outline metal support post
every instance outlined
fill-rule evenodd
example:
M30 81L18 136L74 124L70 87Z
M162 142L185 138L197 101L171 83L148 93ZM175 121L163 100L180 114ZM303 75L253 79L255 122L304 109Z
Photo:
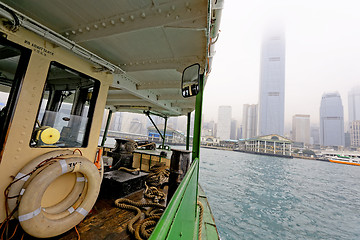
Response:
M168 183L168 190L167 203L169 203L176 190L180 184L184 177L190 167L190 151L184 150L172 149L171 161L170 166L170 173Z
M108 130L110 123L112 115L112 110L109 110L108 116L106 124L104 131L102 140L101 145L101 147L104 147L107 137Z
M191 113L190 111L187 115L187 128L186 143L186 150L189 150L190 142L190 131L191 117Z
M165 123L164 122L163 137L162 148L164 149L166 137L166 133L167 123L168 118L166 117L164 117Z
M202 113L203 97L204 81L204 74L200 76L199 83L199 91L197 95L196 96L195 111L194 128L193 137L192 158L192 163L193 165L195 159L199 159L196 161L200 161L200 149L201 133ZM196 199L193 200L196 202L198 195L198 188L196 188ZM194 210L195 216L197 211L197 207L196 205ZM199 180L198 178L199 174L197 174L197 175L197 183ZM199 164L200 163L195 163L195 164Z
M276 154L276 142L274 140L274 152L272 153Z
M160 136L163 140L164 142L164 136L163 136L153 120L152 119L150 115L150 112L148 111L144 111L144 114L146 114L153 125L159 134Z
M200 159L200 149L201 131L202 113L203 93L203 89L204 75L201 75L199 81L199 92L196 97L195 110L194 129L193 138L192 161L196 158Z

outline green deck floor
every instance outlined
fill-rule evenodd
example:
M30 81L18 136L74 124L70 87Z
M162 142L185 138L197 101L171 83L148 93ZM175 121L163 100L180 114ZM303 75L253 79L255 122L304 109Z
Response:
M204 191L201 187L200 184L198 189L199 197L199 201L203 204L204 208L203 218L202 231L202 240L216 240L220 239L217 230L215 223L215 221L210 208L207 198Z

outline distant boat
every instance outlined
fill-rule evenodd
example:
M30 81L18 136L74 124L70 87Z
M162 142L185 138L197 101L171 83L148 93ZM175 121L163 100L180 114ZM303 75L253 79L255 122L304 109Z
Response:
M360 166L360 159L354 158L347 156L339 155L335 155L337 156L329 157L329 160L330 162L339 163L345 164L354 165Z

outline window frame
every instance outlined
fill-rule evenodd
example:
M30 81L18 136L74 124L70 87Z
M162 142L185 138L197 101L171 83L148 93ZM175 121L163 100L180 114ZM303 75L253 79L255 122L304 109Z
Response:
M3 153L5 148L4 148L6 144L10 126L13 119L14 115L22 88L24 80L29 64L30 59L32 52L32 50L11 41L3 37L0 37L0 44L12 47L18 49L20 52L20 56L19 61L17 65L13 81L6 104L8 107L6 110L6 115L4 119L4 125L0 127L1 131L0 132L0 161L1 163Z
M33 133L34 133L37 125L37 120L39 116L43 99L45 94L47 81L49 77L52 65L53 66L55 66L64 70L69 70L74 72L83 78L86 78L94 81L94 85L91 99L89 103L89 108L87 118L88 116L88 121L86 125L85 130L83 141L81 146L79 147L61 146L51 146L52 149L61 148L84 148L88 147L89 142L89 138L93 121L96 104L100 91L101 82L97 79L86 74L82 72L57 61L51 61L49 64L48 70L45 82L43 88L42 95L39 104L33 129ZM30 148L44 148L47 146L43 147L33 146L31 144L32 138L29 143Z

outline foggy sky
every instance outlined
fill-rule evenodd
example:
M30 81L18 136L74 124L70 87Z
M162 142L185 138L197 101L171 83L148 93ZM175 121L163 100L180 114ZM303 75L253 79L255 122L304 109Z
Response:
M204 104L204 112L205 120L217 120L217 110L219 105L231 105L233 118L241 121L242 108L243 104L254 104L258 103L260 65L260 51L261 41L265 26L274 19L281 19L285 28L286 49L285 78L285 125L289 126L292 116L296 114L310 114L311 124L318 124L321 97L324 92L336 91L340 93L344 109L345 123L348 118L348 91L356 85L360 85L360 29L358 25L360 21L360 1L352 0L252 0L226 0L222 15L219 39L216 44L216 54L213 61L212 70L205 89Z

